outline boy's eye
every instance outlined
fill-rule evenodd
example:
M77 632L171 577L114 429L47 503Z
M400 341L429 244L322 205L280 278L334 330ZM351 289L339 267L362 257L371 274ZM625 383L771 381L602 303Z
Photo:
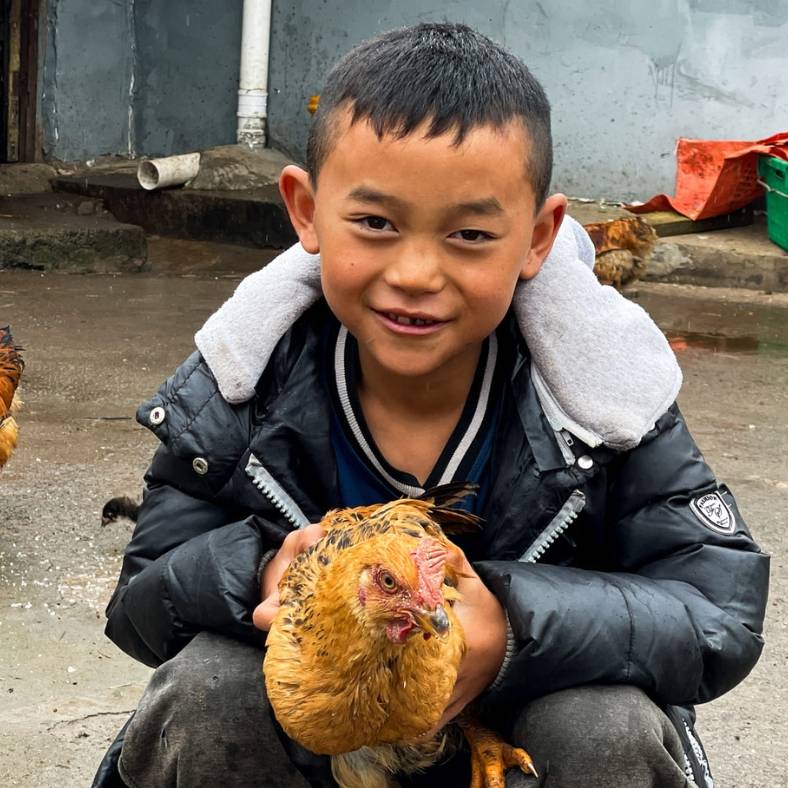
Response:
M379 216L365 216L357 221L365 228L375 231L393 230L394 229L390 222L384 218Z
M473 243L477 243L488 240L492 238L490 234L480 230L470 229L464 229L452 234L452 237L458 238L463 241Z

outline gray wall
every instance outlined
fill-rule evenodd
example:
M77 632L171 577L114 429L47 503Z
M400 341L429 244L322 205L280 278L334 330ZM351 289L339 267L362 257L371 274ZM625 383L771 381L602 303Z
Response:
M466 0L343 0L274 0L268 125L272 144L301 159L310 121L306 107L309 96L319 92L328 69L343 52L370 35L400 25L425 20L464 21L503 43L522 57L545 86L553 104L556 156L554 187L581 197L644 198L657 191L673 191L675 139L680 136L718 138L755 138L788 128L788 93L783 86L788 67L788 0L598 0L588 4L575 0L491 0L476 7ZM107 154L163 155L234 142L242 0L48 0L48 39L42 71L42 121L45 156L67 160Z
M41 103L44 157L64 160L85 159L104 154L143 155L165 155L234 142L240 50L242 0L116 0L112 2L89 0L49 0L47 13L48 35L44 54Z
M270 135L273 142L295 156L302 153L310 120L305 107L310 95L319 93L322 81L333 60L362 39L391 27L431 20L463 21L501 42L521 56L544 85L552 102L556 153L554 187L579 197L644 198L658 191L672 191L675 169L673 154L677 137L755 139L788 128L788 91L784 88L788 67L788 0L597 0L587 3L574 0L495 0L472 4L466 0L348 0L339 4L319 0L292 0L274 3L270 89Z
M135 15L137 68L134 94L135 141L139 152L148 155L178 153L235 142L237 98L240 61L242 0L135 0Z

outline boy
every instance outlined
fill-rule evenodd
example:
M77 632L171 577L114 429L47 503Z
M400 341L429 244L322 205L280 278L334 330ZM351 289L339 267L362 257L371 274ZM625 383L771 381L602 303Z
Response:
M108 614L107 633L120 647L157 670L126 733L118 768L126 785L331 785L325 762L287 741L270 717L259 672L264 634L277 607L276 583L293 556L321 535L316 523L328 508L379 502L453 480L474 480L481 486L474 508L487 522L482 534L459 541L469 561L457 607L469 645L444 723L477 698L496 726L528 750L556 786L712 786L690 705L715 698L742 679L759 658L769 562L753 543L727 488L718 485L692 440L674 403L681 377L664 338L643 312L592 279L587 238L565 215L566 198L548 193L552 160L548 103L541 88L518 59L464 26L427 24L386 34L353 50L330 73L310 135L307 171L288 166L279 186L301 243L244 283L195 338L199 349L137 414L163 440L146 477L147 492ZM423 785L468 785L460 755L409 781ZM113 784L119 741L97 777L97 784Z

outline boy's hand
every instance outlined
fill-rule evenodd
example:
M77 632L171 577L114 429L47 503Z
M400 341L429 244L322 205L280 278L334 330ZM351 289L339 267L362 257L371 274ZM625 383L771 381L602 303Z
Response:
M279 550L267 564L263 570L261 586L261 594L262 602L253 610L253 622L256 627L264 631L268 631L279 607L279 583L285 571L294 557L321 539L326 533L319 524L312 524L301 529L291 532L284 540Z
M494 681L503 662L506 649L506 615L499 601L486 586L458 548L452 562L460 574L457 589L462 595L462 600L456 602L454 610L463 627L466 645L466 651L461 661L453 694L435 731L439 730L460 713L464 707L473 701Z

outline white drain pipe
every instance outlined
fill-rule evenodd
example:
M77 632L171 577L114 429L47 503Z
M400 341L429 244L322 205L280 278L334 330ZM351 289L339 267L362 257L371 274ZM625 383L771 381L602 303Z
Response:
M148 191L175 185L182 185L196 176L199 171L201 153L193 153L143 161L138 166L137 175L140 185Z
M243 16L240 82L238 93L238 115L237 141L252 148L262 148L266 145L267 91L272 0L244 0Z

